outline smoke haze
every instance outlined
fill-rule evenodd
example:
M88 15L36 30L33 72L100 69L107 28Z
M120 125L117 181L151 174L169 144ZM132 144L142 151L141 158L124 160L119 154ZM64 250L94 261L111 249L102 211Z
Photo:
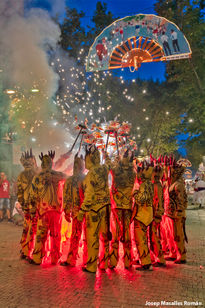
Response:
M58 88L59 76L50 65L49 58L55 51L60 35L60 31L59 27L51 18L47 11L41 9L33 8L24 12L24 4L23 0L0 0L0 67L3 71L1 77L4 89L15 89L15 95L11 95L10 120L15 122L19 143L27 148L31 146L43 151L53 148L57 151L58 158L58 148L61 153L67 150L64 144L65 140L70 143L72 139L68 131L66 134L64 129L58 125L53 125L56 117L60 116L59 111L53 103L53 99ZM51 0L52 14L61 13L64 8L64 1ZM32 88L39 89L38 93L31 93ZM29 4L36 1L28 1Z

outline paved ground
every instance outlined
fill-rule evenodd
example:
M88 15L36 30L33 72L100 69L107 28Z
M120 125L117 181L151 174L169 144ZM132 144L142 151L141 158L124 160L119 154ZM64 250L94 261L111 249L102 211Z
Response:
M189 209L187 212L187 232L189 239L189 243L187 246L188 263L184 265L176 265L171 262L167 262L167 269L162 269L156 268L151 272L137 272L133 266L131 271L124 270L121 264L117 267L116 271L107 270L107 272L97 272L96 276L88 273L82 272L79 260L77 267L72 269L56 266L44 265L37 267L19 259L19 240L21 233L21 228L7 222L0 223L0 308L31 307L41 308L54 307L61 307L65 308L69 307L101 307L105 308L110 307L119 307L123 308L132 307L169 307L166 303L160 301L172 302L177 301L169 306L174 307L197 307L194 302L200 302L198 307L205 307L205 243L204 239L205 235L205 209Z

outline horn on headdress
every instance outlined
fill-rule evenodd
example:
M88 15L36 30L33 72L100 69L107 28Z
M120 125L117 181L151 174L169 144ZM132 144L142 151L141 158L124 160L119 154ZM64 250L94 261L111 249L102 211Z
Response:
M130 162L133 162L134 158L134 151L132 151L131 154L130 158Z
M150 156L150 161L153 162L154 160L153 156L152 155L151 153Z
M167 154L166 156L165 154L164 161L165 166L168 166L169 165L168 160Z
M156 166L156 160L152 161L151 161L149 165L150 166L154 167L155 164Z
M124 154L123 156L124 158L128 157L128 154L129 150L127 149Z
M51 158L53 160L55 156L55 151L51 151L53 150L49 151L48 150L48 154Z
M39 159L42 161L44 154L43 156L43 152L42 151L40 156L39 154Z

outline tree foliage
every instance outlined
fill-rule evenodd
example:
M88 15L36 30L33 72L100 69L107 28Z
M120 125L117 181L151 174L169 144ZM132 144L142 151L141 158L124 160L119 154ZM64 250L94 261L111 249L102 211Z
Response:
M72 9L68 7L66 7L66 16L63 21L60 25L61 31L61 38L59 43L64 50L68 52L69 55L77 59L79 50L82 45L82 43L86 41L86 36L85 29L82 27L80 19L85 16L84 12L80 12L80 13L74 8Z
M104 30L104 28L111 24L115 19L110 11L107 12L107 4L105 3L101 3L99 0L96 5L96 9L92 18L92 22L93 21L95 25L94 32L96 36L99 35L100 32Z
M204 42L205 24L204 15L202 9L204 9L204 1L194 0L196 1L183 0L177 1L157 0L155 6L157 13L162 16L177 24L183 32L190 44L192 51L192 58L188 60L170 62L167 66L167 85L171 84L175 84L175 89L172 94L175 99L180 101L181 113L185 115L183 122L183 133L189 133L189 137L187 141L187 154L189 158L193 160L195 158L194 164L199 164L205 151L204 142L202 142L203 136L205 132L205 102L204 98L205 92L205 46Z

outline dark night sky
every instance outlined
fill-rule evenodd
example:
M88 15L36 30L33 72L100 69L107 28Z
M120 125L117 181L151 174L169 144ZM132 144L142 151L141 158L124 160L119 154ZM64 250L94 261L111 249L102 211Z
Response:
M127 15L134 15L140 13L154 13L154 9L153 6L155 1L153 0L114 0L104 1L105 0L101 1L107 3L108 12L109 11L111 11L115 17L116 16L123 17ZM95 0L67 0L66 2L70 7L74 7L85 12L87 16L92 16L92 13L95 9L97 1Z
M104 0L100 1L107 3L107 10L112 12L113 16L116 17L122 18L126 16L134 15L140 13L155 14L154 8L154 4L155 0L113 0L109 1ZM145 79L150 79L163 81L165 78L165 64L161 62L157 62L151 63L142 64L141 68L136 72L130 73L129 69L126 69L123 75L125 78L132 79L138 78ZM85 17L82 20L82 24L85 28L88 25L93 26L91 19L95 10L96 6L97 0L66 0L65 3L72 8L76 8L78 11L82 11L85 13ZM59 10L63 18L64 6L64 0L30 0L29 7L38 7L43 8L51 12L54 7L54 4L52 8L51 3L55 3L55 7L54 12L55 13ZM116 75L121 75L121 70L115 70Z

